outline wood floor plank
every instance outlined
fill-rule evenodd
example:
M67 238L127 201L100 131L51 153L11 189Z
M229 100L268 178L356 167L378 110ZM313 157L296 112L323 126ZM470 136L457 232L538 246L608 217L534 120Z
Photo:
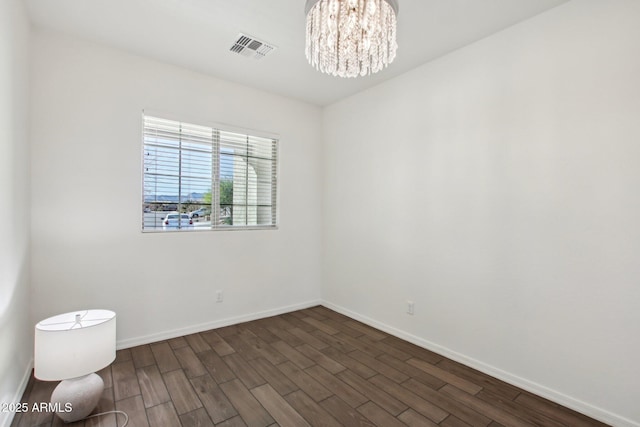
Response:
M310 424L284 399L268 384L264 384L251 390L251 392L254 396L270 414L281 427L303 427L307 426L310 427Z
M214 350L210 350L197 354L198 357L209 373L215 380L219 384L229 381L237 377L235 375L218 354Z
M410 408L398 416L398 419L410 427L437 427L438 425Z
M168 391L178 416L199 408L203 406L191 384L187 378L183 370L176 370L162 374Z
M333 359L320 352L320 351L308 344L304 344L295 348L299 351L314 362L333 374L335 374L346 369L346 367Z
M374 357L381 355L383 351L377 348L358 338L355 338L341 332L340 332L332 336L347 343L356 349L368 354Z
M252 361L252 366L278 393L284 396L298 389L298 386L293 383L284 373L264 358L259 358Z
M127 348L128 349L121 349L116 351L116 359L115 357L114 363L118 363L132 360L132 357L131 350Z
M204 408L201 408L179 416L180 421L182 427L214 427L214 424L208 415Z
M271 344L272 346L290 361L300 368L304 369L311 366L316 363L285 342L280 340Z
M405 361L411 358L411 355L401 350L394 347L381 340L375 340L368 336L364 335L358 338L358 339L366 344L376 348L383 352L383 355L388 355L400 360Z
M316 338L343 353L348 353L357 349L357 348L347 342L342 338L327 334L325 332L315 329L310 332ZM324 350L323 348L319 350Z
M358 361L372 369L378 373L387 377L398 383L406 381L409 377L409 376L381 361L361 351L356 351L349 353L349 357L350 357Z
M458 376L442 369L423 360L412 358L407 361L407 363L458 388L470 394L475 394L482 390L482 387Z
M195 353L198 353L212 349L208 343L207 343L199 333L194 333L184 337L189 345Z
M303 319L306 318L310 317L316 320L321 321L323 321L327 318L322 313L315 309L315 307L312 307L300 310L299 309L296 313L301 314L299 315L304 316Z
M317 306L310 307L309 310L314 311L312 312L316 313L324 318L329 319L334 318L334 315L339 317L339 314L321 305L315 305Z
M323 341L312 335L308 332L302 329L298 328L294 328L287 331L290 332L289 333L304 342L319 350L329 347L329 344Z
M232 346L231 346L214 330L209 330L211 331L201 332L200 335L219 356L224 356L235 352Z
M180 364L187 378L192 378L201 376L207 373L207 370L198 357L191 346L186 346L174 350L174 353ZM207 347L211 350L208 344Z
M326 324L334 329L335 329L354 338L363 336L363 332L352 328L343 323L330 318L323 321Z
M351 386L341 380L321 367L322 366L313 366L304 371L325 387L336 395L351 407L355 408L365 403L368 399Z
M446 411L432 402L424 399L423 397L407 389L382 375L377 375L368 381L385 391L417 412L431 420L437 423L442 421L449 416L449 412Z
M301 370L291 362L286 362L277 366L287 377L309 396L318 402L334 394L305 372Z
M263 357L274 364L278 364L287 360L287 358L277 351L266 342L261 339L248 329L244 329L239 335L240 339L247 343L251 348L252 350L250 358L245 356L245 359L250 360L260 357ZM253 354L257 355L254 358Z
M305 322L310 325L315 327L315 328L324 332L330 335L334 335L340 332L339 330L335 329L324 322L315 318L311 317L306 317L301 320Z
M441 421L440 426L445 427L469 427L471 426L453 415L452 415L445 419L442 423Z
M356 360L341 352L335 348L332 347L322 350L322 353L364 378L369 378L377 374L377 372L360 362Z
M369 326L357 321L352 320L348 320L343 323L347 326L351 328L359 331L375 340L381 340L386 338L389 335Z
M491 421L489 418L464 405L460 405L458 401L447 395L439 391L434 390L418 381L412 378L401 385L402 386L462 420L468 425L476 427L483 427L488 425Z
M290 312L292 313L287 313L280 316L282 318L295 328L299 328L308 332L311 331L318 330L314 326L302 321L302 318L308 317L308 316L294 312Z
M141 394L140 388L138 383L133 362L134 361L130 360L124 362L112 364L112 371L115 399L116 401Z
M154 356L149 345L142 345L131 348L133 362L136 369L152 365L156 363Z
M340 379L355 389L390 413L395 416L408 409L408 406L389 394L385 390L380 389L348 369L336 375L340 378Z
M144 367L136 370L136 374L141 391L144 407L147 408L170 401L171 399L162 377L158 369L157 365L153 365Z
M426 361L433 364L436 364L442 360L444 356L442 356L411 343L396 337L388 336L381 341L396 348L405 352L416 358Z
M151 345L151 349L159 369L161 373L163 373L178 369L180 369L180 365L169 343L165 341Z
M216 427L247 427L247 425L242 419L242 417L238 415L230 419L218 424L216 424Z
M221 337L226 339L227 336L236 335L237 335L242 326L241 325L243 324L234 324L236 325L231 325L215 329L215 330Z
M349 406L336 396L333 396L319 403L321 406L341 423L345 426L352 427L376 427L374 423L362 415L355 409Z
M339 422L330 414L317 403L303 392L299 390L284 396L287 401L297 412L301 414L310 425L314 427L340 427L343 425Z
M149 424L142 396L135 396L115 402L115 409L126 413L129 419L128 425L132 426L149 427ZM122 416L118 416L118 426L124 425Z
M273 326L269 326L268 329L272 334L288 344L293 347L296 347L305 343L306 342L294 335L288 330L283 329ZM323 342L322 344L326 346Z
M212 421L216 424L233 417L238 413L226 396L210 375L205 375L190 380L193 386L195 391Z
M146 411L150 427L157 427L180 426L180 421L175 409L171 402L167 402L147 409Z
M352 318L321 305L320 305L315 308L315 311L321 314L327 318L332 319L339 322L344 322L353 320Z
M252 360L259 357L263 357L262 354L245 340L242 339L238 333L233 335L228 335L224 337L225 340L235 351L243 354L243 357L248 360Z
M400 371L412 378L436 390L440 388L446 384L446 382L427 373L403 361L397 359L387 354L383 354L377 359Z
M536 411L515 401L506 399L502 396L497 394L489 390L485 389L475 395L480 399L494 406L519 417L536 425L541 425L547 427L564 427L566 424L548 417L539 411Z
M475 396L457 388L450 384L446 384L440 391L453 398L459 402L469 407L490 419L505 425L517 427L532 427L534 424L527 422L520 418L509 413L500 410L494 406L480 399Z
M578 427L599 425L603 426L606 424L598 422L578 413L572 411L568 411L559 405L537 396L532 395L527 392L523 392L516 397L515 402L534 410L547 417L573 427Z
M499 396L500 396L507 400L513 400L519 395L520 391L517 387L508 384L504 382L480 372L476 370L449 359L443 359L436 364L437 367L452 373L453 374L483 387L483 390L488 390Z
M252 367L252 363L250 364L237 353L233 353L222 358L229 367L234 373L244 384L249 390L266 382L262 376Z
M168 340L168 343L172 349L175 349L183 347L188 345L187 341L186 341L185 337L182 336L180 337L173 338Z
M262 320L258 320L246 323L246 327L250 330L259 338L265 342L270 344L280 340L280 338L272 333L267 327L269 323L263 319Z
M274 420L261 404L242 383L240 380L236 379L220 385L220 387L239 413L246 425L250 427L264 427L268 426L274 422Z
M374 423L377 427L405 427L404 423L400 421L381 408L373 402L370 401L356 409L359 412Z
M271 332L275 327L275 329L288 330L295 328L295 325L289 322L285 316L286 315L280 315L274 316L265 319L269 325L268 328Z

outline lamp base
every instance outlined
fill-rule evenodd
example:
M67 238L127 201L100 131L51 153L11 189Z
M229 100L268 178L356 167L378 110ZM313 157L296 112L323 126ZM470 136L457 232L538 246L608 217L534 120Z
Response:
M99 375L93 373L85 376L62 381L54 390L51 397L51 402L56 409L56 413L64 422L68 423L80 420L88 416L96 406L101 396L104 389L104 383L102 379Z

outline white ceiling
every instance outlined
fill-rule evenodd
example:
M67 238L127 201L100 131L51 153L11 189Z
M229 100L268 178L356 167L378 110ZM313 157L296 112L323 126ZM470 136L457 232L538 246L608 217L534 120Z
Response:
M400 0L397 35L399 48L396 60L386 69L372 76L347 79L323 75L307 64L304 52L305 21L303 0L27 0L30 15L34 25L58 31L252 87L319 105L327 105L407 71L415 67L563 3L569 0ZM241 31L276 46L277 50L261 60L254 60L232 53L229 49Z

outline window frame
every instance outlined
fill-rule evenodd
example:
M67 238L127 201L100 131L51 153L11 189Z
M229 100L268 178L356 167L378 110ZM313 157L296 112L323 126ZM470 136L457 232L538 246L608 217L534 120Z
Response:
M202 231L237 231L278 230L280 209L279 205L280 193L279 185L280 153L280 136L274 133L254 130L235 126L209 122L203 120L175 119L173 114L161 113L143 109L141 117L141 233L166 233ZM157 225L152 228L145 228L145 205L149 204L145 196L145 152L147 147L146 136L147 125L145 121L147 117L176 123L182 125L187 125L210 128L218 137L212 139L211 184L211 204L200 203L199 206L208 208L211 212L211 224L207 227L202 227L167 229ZM221 207L220 202L220 166L222 153L220 148L224 145L219 136L221 132L245 136L251 138L269 139L272 145L273 158L270 159L271 165L270 183L271 203L267 206L271 208L272 223L266 224L232 225L219 224ZM189 213L180 211L184 203L178 199L175 211L156 211L163 213L163 217L170 213L175 212L182 214ZM253 205L245 202L246 216L250 215L247 210ZM176 150L181 154L182 146ZM247 159L255 157L247 155ZM254 207L260 207L257 203Z

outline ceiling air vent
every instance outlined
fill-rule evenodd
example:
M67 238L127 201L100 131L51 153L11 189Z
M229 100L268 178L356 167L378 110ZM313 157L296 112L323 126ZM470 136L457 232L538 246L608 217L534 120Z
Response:
M230 50L231 51L250 58L261 59L276 49L276 47L265 42L258 40L251 36L240 33Z

